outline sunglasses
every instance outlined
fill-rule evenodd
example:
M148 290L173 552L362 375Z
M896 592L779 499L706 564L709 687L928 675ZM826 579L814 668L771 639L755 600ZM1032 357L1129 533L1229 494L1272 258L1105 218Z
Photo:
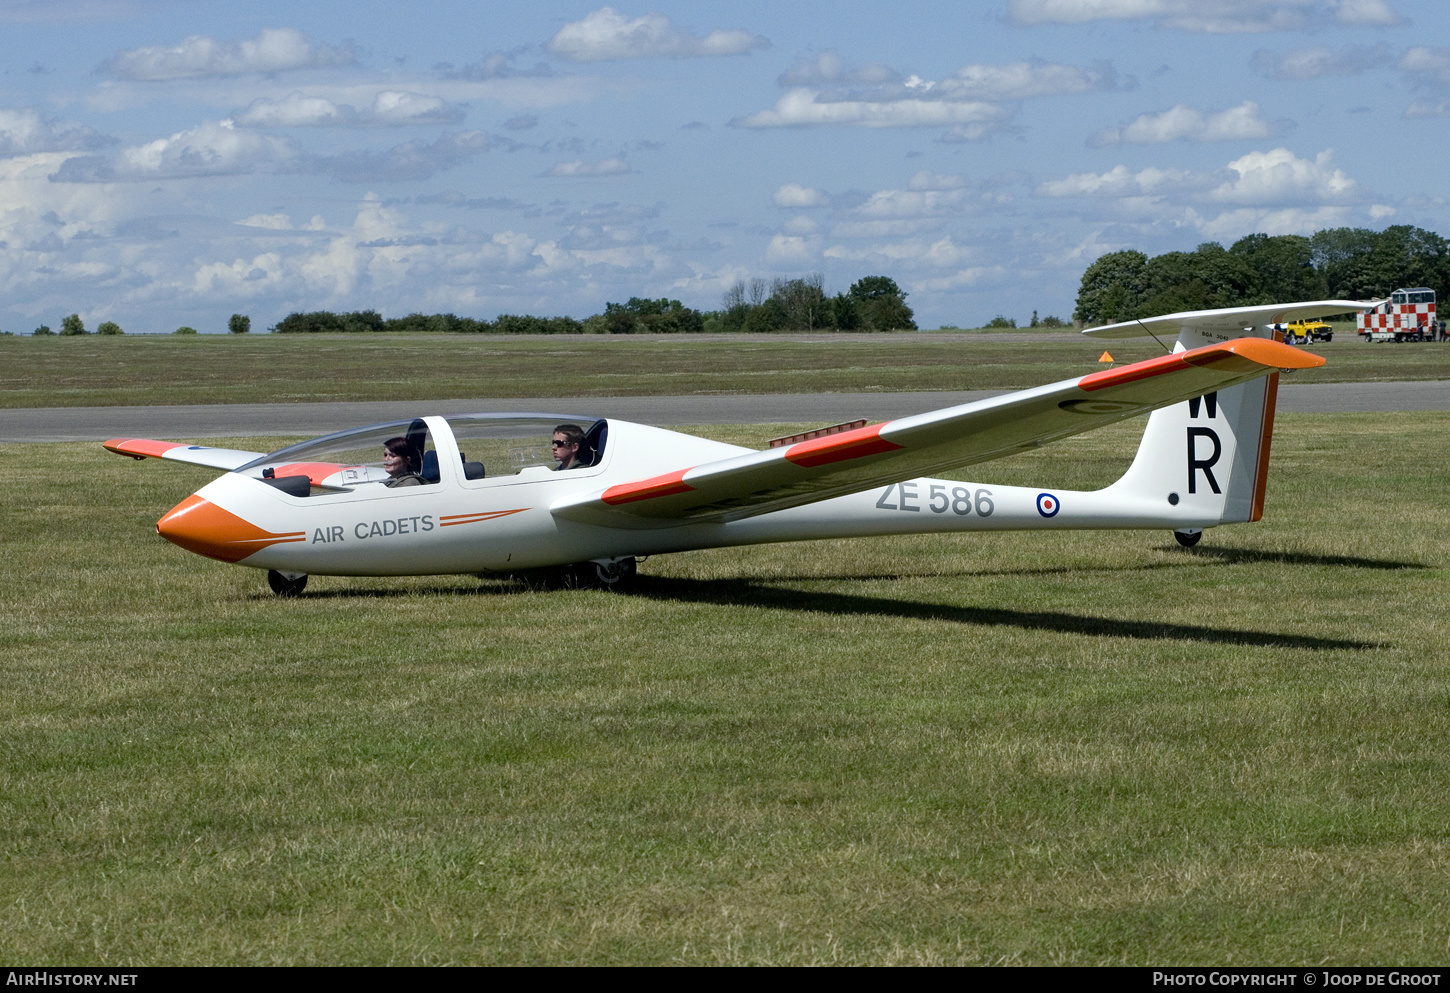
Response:
M551 447L562 447L577 443L562 441L555 440L551 442Z

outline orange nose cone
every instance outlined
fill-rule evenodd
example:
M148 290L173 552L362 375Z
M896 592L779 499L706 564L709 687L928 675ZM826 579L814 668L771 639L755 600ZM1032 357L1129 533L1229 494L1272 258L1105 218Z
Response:
M156 531L165 539L191 552L232 563L238 562L273 544L306 541L306 531L275 533L261 528L199 496L193 495L176 506L158 521Z

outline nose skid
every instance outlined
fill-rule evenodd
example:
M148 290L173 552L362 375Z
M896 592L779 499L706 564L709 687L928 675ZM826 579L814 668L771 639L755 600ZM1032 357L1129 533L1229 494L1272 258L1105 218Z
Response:
M165 539L189 551L226 562L236 563L273 544L307 541L307 531L279 533L267 531L199 496L193 495L176 506L157 522L156 531Z

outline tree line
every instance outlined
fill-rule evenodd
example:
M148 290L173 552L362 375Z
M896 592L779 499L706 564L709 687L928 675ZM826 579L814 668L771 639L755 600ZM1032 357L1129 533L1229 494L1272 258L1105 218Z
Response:
M83 319L77 314L72 314L63 318L59 334L63 336L87 335L91 333L85 326ZM250 316L233 313L228 322L228 332L235 334L245 334L250 332ZM103 321L97 327L95 333L99 335L121 335L125 333L119 324L113 321ZM50 336L58 334L47 325L42 324L31 332L32 336ZM183 326L171 333L185 335L198 333L195 329L188 326Z
M888 276L869 276L855 282L847 292L827 296L822 275L814 273L802 279L740 280L723 294L721 310L699 311L675 299L632 297L624 303L608 302L603 312L584 319L504 314L490 321L445 314L412 314L399 318L385 318L375 310L340 313L321 311L291 313L270 330L279 333L316 333L423 332L501 334L599 334L915 330L914 314L905 301L907 294Z
M1378 300L1400 287L1423 286L1434 290L1441 301L1450 293L1450 242L1435 233L1405 224L1380 231L1346 227L1319 231L1310 236L1252 234L1236 241L1227 249L1217 242L1206 242L1191 252L1172 252L1150 258L1134 249L1106 254L1095 261L1083 274L1073 317L1090 327L1184 311L1323 299Z

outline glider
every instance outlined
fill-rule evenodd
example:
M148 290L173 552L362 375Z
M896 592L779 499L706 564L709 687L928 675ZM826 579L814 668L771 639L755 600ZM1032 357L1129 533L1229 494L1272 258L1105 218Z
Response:
M1367 308L1373 304L1338 300L1182 313L1086 330L1089 337L1155 336L1172 350L1160 357L1018 392L870 425L859 422L821 429L752 450L631 422L567 414L424 416L328 434L268 454L142 439L111 439L104 447L119 454L227 470L163 516L155 528L162 537L196 554L267 571L270 587L280 595L300 594L311 574L372 576L465 573L485 575L563 566L608 586L630 577L640 556L702 548L822 538L991 530L1165 528L1191 546L1206 528L1261 519L1279 372L1321 366L1324 359L1276 340L1273 324ZM1132 465L1114 485L1088 492L995 485L934 477L1152 412Z

